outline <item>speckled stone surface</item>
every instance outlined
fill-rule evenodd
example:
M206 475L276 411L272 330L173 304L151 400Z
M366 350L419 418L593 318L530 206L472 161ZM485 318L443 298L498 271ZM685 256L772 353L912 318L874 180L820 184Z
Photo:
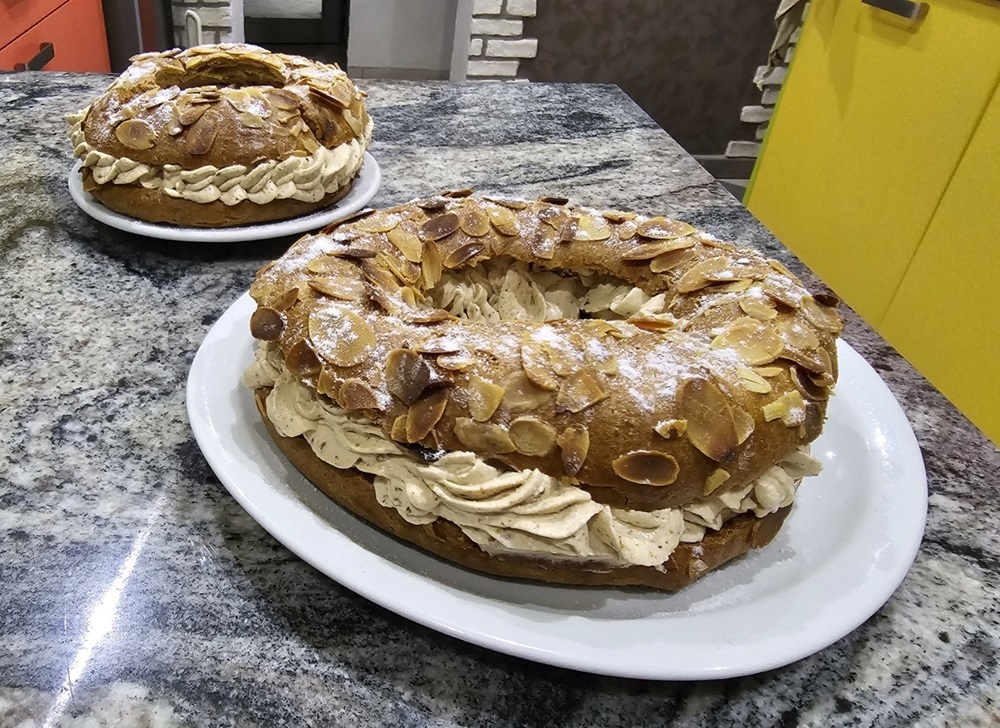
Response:
M218 483L191 437L184 402L187 369L210 324L247 288L254 270L289 242L190 246L139 239L101 226L77 211L65 187L71 157L60 117L86 103L108 80L77 74L0 75L0 621L0 726L196 725L233 726L403 725L410 726L983 726L1000 724L1000 526L997 450L862 322L852 315L844 337L876 367L905 408L924 452L931 491L928 529L917 563L894 597L867 623L826 650L787 668L744 679L698 684L655 683L602 678L536 665L474 647L411 623L358 597L306 565L265 533ZM374 203L390 204L447 187L470 186L527 195L566 193L578 202L676 214L725 238L755 245L801 269L758 223L621 93L612 87L374 83L368 87L384 184Z

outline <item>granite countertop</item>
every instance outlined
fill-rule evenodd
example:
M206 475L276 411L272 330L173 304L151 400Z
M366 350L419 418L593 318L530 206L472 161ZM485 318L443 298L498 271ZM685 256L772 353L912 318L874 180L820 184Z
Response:
M216 480L193 440L185 410L185 380L194 354L209 327L248 286L254 270L289 242L195 246L138 239L95 223L74 207L65 185L71 158L61 116L82 106L107 83L106 77L53 73L0 75L0 458L0 726L206 725L613 726L971 726L1000 724L1000 555L997 449L856 316L850 315L844 338L876 368L906 410L924 453L930 486L929 526L917 561L893 599L864 625L819 654L784 668L746 679L682 684L603 678L537 665L475 647L409 622L351 593L295 557L254 522ZM525 195L567 194L575 201L679 216L721 237L762 248L801 271L801 266L731 197L620 91L608 86L370 82L368 88L384 182L374 204L387 205L450 187L468 186Z

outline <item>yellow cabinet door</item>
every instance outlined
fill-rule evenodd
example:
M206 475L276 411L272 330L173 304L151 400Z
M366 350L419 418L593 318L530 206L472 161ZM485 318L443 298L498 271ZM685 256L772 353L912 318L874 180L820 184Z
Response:
M989 99L1000 69L1000 3L993 0L931 0L925 18L912 22L854 0L813 0L792 65L746 198L748 208L867 321L877 328Z
M1000 90L993 97L983 117L890 306L881 327L884 337L998 445L1000 441Z

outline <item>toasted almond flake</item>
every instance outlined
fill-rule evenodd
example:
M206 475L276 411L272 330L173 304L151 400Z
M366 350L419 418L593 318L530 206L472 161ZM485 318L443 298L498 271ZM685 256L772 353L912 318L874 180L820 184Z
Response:
M476 359L467 353L458 353L454 354L447 354L439 355L436 360L438 365L442 368L451 371L466 371L472 368L476 363Z
M681 437L687 431L687 420L683 419L668 419L660 422L654 426L654 432L665 439L671 439Z
M784 368L776 366L770 367L758 367L753 370L762 377L767 378L772 378L780 375L784 370Z
M560 205L560 206L568 204L569 198L562 196L543 196L539 198L539 201L556 205Z
M695 241L690 238L675 238L675 239L647 242L632 249L622 255L622 260L635 261L651 260L665 253L669 253L676 250L682 250L694 247Z
M505 393L504 387L498 385L473 373L470 378L467 394L467 405L473 420L480 422L485 422L491 418L500 404Z
M424 290L428 290L437 285L441 278L443 267L441 251L436 243L427 243L423 250L421 264L421 268Z
M731 271L732 263L728 257L718 256L700 262L685 272L677 283L677 291L683 293L697 291L709 285L717 279L722 272Z
M450 269L456 268L471 260L485 251L486 246L484 242L474 240L463 244L453 250L445 256L442 262L445 268Z
M691 261L695 255L691 249L680 249L671 251L661 254L652 260L649 265L651 272L656 273L661 273L666 272Z
M397 348L388 353L385 364L386 387L392 394L405 404L410 405L417 401L424 393L432 381L432 374L429 364L420 354L408 349Z
M496 196L491 196L489 197L484 197L483 199L514 210L521 210L525 209L529 206L530 202L526 200L521 199Z
M435 196L416 200L414 205L428 212L443 210L447 205L449 199L441 196Z
M295 343L287 352L284 359L286 368L295 376L302 377L314 375L321 371L321 363L309 342L304 339Z
M334 400L338 399L340 395L340 381L335 373L325 368L322 368L317 379L316 386L316 392L327 396ZM318 359L315 360L318 366Z
M483 212L475 202L467 201L463 207L459 214L459 225L461 230L468 235L474 237L480 237L486 235L490 230L490 220L487 214Z
M311 279L307 282L310 288L322 294L338 300L349 301L355 301L359 299L362 294L362 285L357 281L345 278L337 277L328 277L324 278Z
M609 223L605 219L599 218L584 214L579 217L575 238L577 241L588 242L601 241L609 239L612 233L612 229Z
M717 462L728 462L734 457L738 441L732 410L725 396L717 386L709 380L699 377L686 380L682 385L679 394L680 411L688 423L686 434L693 445L706 456Z
M507 454L515 451L515 446L505 429L498 425L490 423L479 423L467 418L460 417L455 419L454 434L462 445L479 454Z
M342 384L337 401L340 406L348 410L359 410L366 409L381 410L382 408L374 391L368 383L359 378L348 378Z
M690 235L697 232L695 228L688 224L681 221L669 219L662 217L654 217L640 223L637 230L638 234L644 237L654 239L663 240Z
M741 445L746 441L753 432L755 428L755 422L752 416L744 410L734 406L732 410L733 413L734 423L737 435L737 443Z
M772 392L772 386L762 375L753 369L746 367L737 367L736 371L740 384L749 391L762 394Z
M130 149L137 150L143 150L153 148L155 141L155 134L152 128L147 122L137 119L132 119L121 122L115 129L115 134L117 138L122 144Z
M459 189L442 191L440 194L447 197L454 198L463 198L471 196L474 191L470 188L463 188Z
M614 210L606 210L601 213L603 217L614 223L622 223L626 221L633 220L637 217L634 212L630 212Z
M561 385L552 368L546 348L542 343L529 338L523 342L520 351L522 369L532 383L540 388L548 390L556 390Z
M438 389L412 404L407 411L406 420L406 436L408 441L412 443L419 442L429 435L433 429L441 419L448 403L449 393L447 389Z
M408 442L406 434L406 415L400 415L394 420L390 430L390 436L393 441L406 443Z
M668 485L676 481L680 470L678 462L673 456L659 451L643 450L637 450L623 455L612 461L612 468L617 475L630 482L657 486Z
M538 218L557 231L561 230L569 218L568 214L565 210L555 206L547 205L539 209L537 213Z
M374 332L365 320L352 311L341 306L330 306L322 308L317 308L310 313L308 321L309 336L316 351L322 358L337 366L350 367L360 364L374 348L375 338Z
M427 339L414 345L413 349L418 352L424 354L436 355L441 354L454 354L465 351L464 345L459 341L455 339L451 339L445 336Z
M840 332L843 328L843 321L837 313L835 309L820 305L814 297L808 295L803 297L801 304L803 313L812 324L821 330L836 333Z
M788 427L798 426L804 420L805 412L805 404L799 391L790 391L763 407L763 414L766 421L771 421L779 419Z
M290 308L298 301L299 295L299 287L292 287L279 296L272 302L270 307L277 311L284 311Z
M727 481L731 478L730 474L725 470L721 468L716 468L706 479L703 489L703 495L707 496L713 493Z
M556 412L567 412L578 413L601 401L608 396L600 381L584 371L580 371L561 384L556 400Z
M241 124L246 127L257 129L265 127L265 121L258 115L248 112L241 112L238 117Z
M822 401L829 398L830 392L829 387L820 385L811 377L807 371L796 365L790 368L790 376L794 385L804 398L816 401Z
M820 343L819 339L813 330L802 322L793 317L785 317L776 321L776 325L787 347L807 351L816 350Z
M729 324L711 343L712 349L733 349L750 365L761 365L769 363L782 353L784 342L775 330L759 321L749 317L742 317Z
M800 308L801 303L801 297L798 291L782 285L778 285L772 280L765 280L761 286L762 290L769 296L777 302L794 309Z
M358 220L353 223L353 227L357 230L373 233L386 233L395 228L401 221L400 216L393 214L375 213Z
M219 113L213 109L205 113L192 124L185 134L185 148L188 153L195 156L200 156L209 152L218 133L221 117Z
M559 229L558 238L561 243L568 243L572 242L576 239L578 230L578 217L569 217Z
M515 236L519 234L520 230L516 214L506 207L487 206L487 214L491 223L495 229L503 235L508 236Z
M529 411L536 410L548 402L552 395L550 391L535 386L523 372L516 372L504 382L505 393L501 403L504 408L512 412Z
M643 330L655 332L664 332L674 329L678 323L671 313L662 313L660 314L635 314L626 321Z
M419 237L425 241L436 241L444 239L459 229L459 217L455 213L449 212L432 218L423 223L419 230Z
M413 263L420 263L422 260L423 248L423 244L411 223L404 223L388 231L387 236L390 243L409 261Z
M586 427L573 425L564 429L557 438L556 442L560 449L561 460L565 471L567 475L574 476L578 474L586 460L589 449L589 433Z
M739 303L740 307L747 315L760 320L769 320L773 319L777 316L777 312L773 306L766 299L754 296L748 296L740 299ZM746 281L748 285L751 282Z
M634 221L628 220L620 225L616 230L619 239L623 241L632 239L636 234L638 225Z
M543 457L547 455L554 449L556 442L556 429L549 424L533 416L526 416L517 418L511 422L508 428L508 433L516 451L524 455L538 457Z
M271 341L279 339L284 328L284 320L279 312L269 307L258 307L252 315L250 319L250 327L251 335L258 340Z

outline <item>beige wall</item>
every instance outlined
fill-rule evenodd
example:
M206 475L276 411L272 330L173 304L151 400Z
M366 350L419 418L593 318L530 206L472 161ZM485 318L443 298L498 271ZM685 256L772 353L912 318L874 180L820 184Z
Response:
M355 0L351 3L348 42L348 67L353 68L380 69L417 69L429 71L446 79L451 63L452 49L458 0Z

